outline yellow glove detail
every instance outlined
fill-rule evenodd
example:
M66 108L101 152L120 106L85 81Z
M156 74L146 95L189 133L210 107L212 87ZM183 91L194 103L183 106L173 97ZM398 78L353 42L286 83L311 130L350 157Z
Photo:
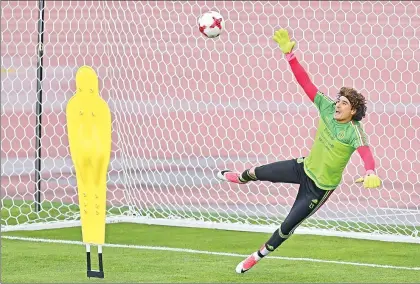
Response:
M284 54L291 53L295 45L295 43L293 40L291 43L287 30L285 29L280 29L274 33L273 40L277 43Z
M375 188L379 187L381 184L381 180L376 174L372 173L368 173L365 177L361 177L355 180L356 183L360 183L363 182L363 186L368 189Z

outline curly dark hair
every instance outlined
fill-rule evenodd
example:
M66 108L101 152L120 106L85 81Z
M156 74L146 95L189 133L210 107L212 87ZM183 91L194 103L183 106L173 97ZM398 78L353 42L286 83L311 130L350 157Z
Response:
M356 121L360 121L361 119L365 117L367 109L365 97L360 93L358 93L355 89L346 87L342 87L339 92L338 95L338 99L342 96L346 97L349 101L351 105L352 109L356 109L356 113L354 114L352 119Z

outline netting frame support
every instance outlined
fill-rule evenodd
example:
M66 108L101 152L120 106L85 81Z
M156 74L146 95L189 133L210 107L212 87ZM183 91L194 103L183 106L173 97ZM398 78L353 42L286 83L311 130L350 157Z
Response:
M42 156L41 146L42 130L42 113L43 91L42 87L43 73L44 40L44 22L45 0L39 0L38 3L39 16L38 21L38 32L37 55L37 70L36 93L37 96L36 105L35 141L35 207L35 211L38 212L42 211L41 204L41 192L42 180L41 176Z

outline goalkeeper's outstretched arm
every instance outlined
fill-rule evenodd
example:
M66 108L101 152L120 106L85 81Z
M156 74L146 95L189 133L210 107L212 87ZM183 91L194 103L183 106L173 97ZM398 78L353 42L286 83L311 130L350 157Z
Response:
M291 42L289 38L288 32L284 29L279 29L281 30L276 31L273 38L278 44L285 55L291 67L293 73L297 81L311 100L313 103L318 90L318 88L313 84L304 68L301 66L293 52L293 48L296 42Z
M285 55L291 67L291 69L296 79L299 84L303 89L312 102L314 102L315 97L317 92L318 92L318 88L313 84L304 68L301 66L293 52L290 53Z

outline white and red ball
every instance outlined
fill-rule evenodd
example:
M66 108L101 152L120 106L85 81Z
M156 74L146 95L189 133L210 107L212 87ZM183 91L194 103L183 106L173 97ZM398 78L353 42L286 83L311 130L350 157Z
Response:
M217 37L223 32L225 25L224 19L223 18L221 14L215 11L208 11L210 12L203 13L200 17L198 21L199 29L201 33L205 36L209 38L213 38Z

